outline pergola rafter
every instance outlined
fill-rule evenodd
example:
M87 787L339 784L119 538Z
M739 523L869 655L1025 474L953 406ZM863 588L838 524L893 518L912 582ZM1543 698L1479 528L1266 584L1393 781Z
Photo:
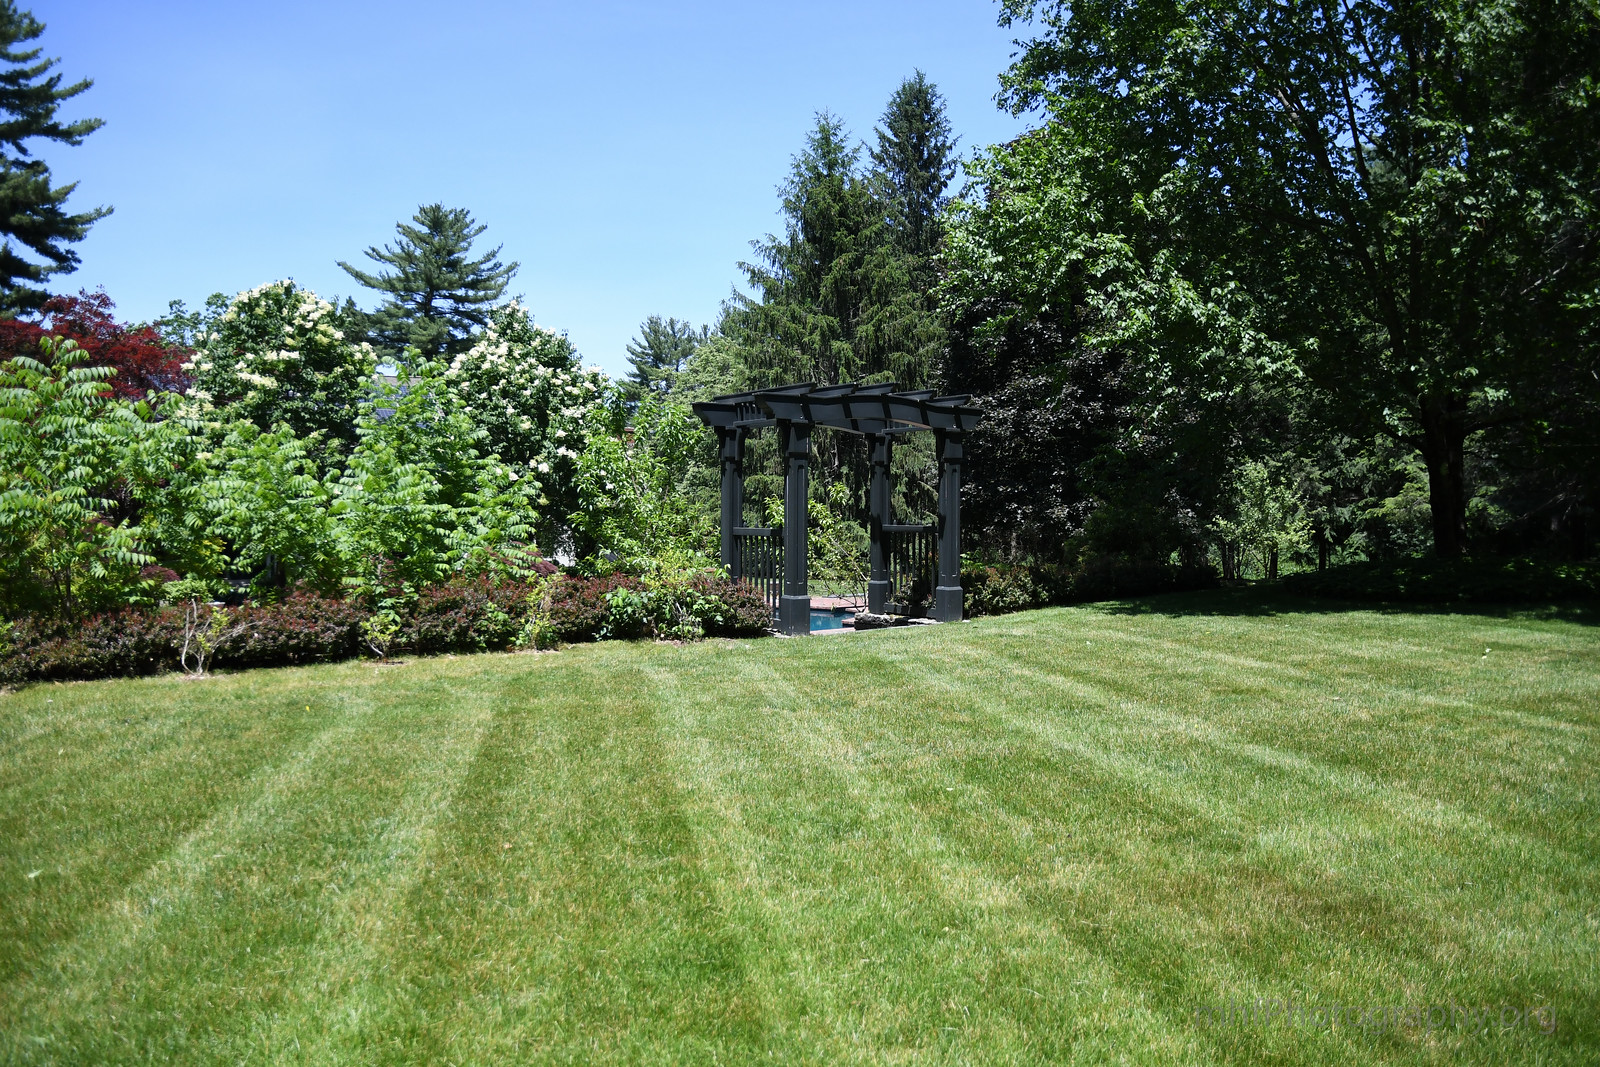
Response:
M721 461L721 561L734 577L742 577L739 539L754 532L743 528L743 457L748 434L767 428L778 429L785 462L785 488L782 584L777 606L780 630L790 634L810 633L807 543L810 443L812 428L823 427L862 435L868 438L871 474L869 493L871 552L867 607L876 613L884 610L890 589L887 539L893 532L914 529L890 523L890 461L895 436L923 429L935 433L940 474L938 499L937 564L933 617L948 622L962 618L963 596L960 584L960 489L964 434L976 427L981 416L966 396L939 396L931 391L897 391L895 384L819 386L816 382L799 384L722 396L692 405L695 412L718 436Z

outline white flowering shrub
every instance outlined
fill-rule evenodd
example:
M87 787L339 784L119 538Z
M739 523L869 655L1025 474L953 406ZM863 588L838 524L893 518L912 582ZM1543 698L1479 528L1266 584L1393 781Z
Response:
M513 467L536 477L542 486L541 510L553 520L567 516L576 506L577 459L585 449L590 412L615 406L614 390L601 371L580 366L576 349L565 336L535 324L527 308L514 301L494 309L485 330L469 350L455 357L448 370L449 387L459 398L462 411L485 433L483 448Z
M194 338L198 347L187 367L195 379L188 397L194 413L227 419L244 418L268 433L285 423L299 438L319 434L323 448L335 442L353 444L359 404L369 391L377 357L369 344L347 337L345 315L336 306L290 281L277 281L237 294L225 312Z

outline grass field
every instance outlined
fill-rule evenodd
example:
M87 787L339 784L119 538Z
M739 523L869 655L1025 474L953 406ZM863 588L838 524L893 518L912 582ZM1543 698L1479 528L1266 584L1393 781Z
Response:
M1593 618L1304 610L1242 591L1038 612L955 625L802 640L587 646L549 655L497 655L37 687L0 696L0 1063L1319 1063L1600 1063L1600 635ZM1342 1009L1333 1025L1314 1017L1230 1019L1212 1008L1261 1000ZM1436 1005L1431 1028L1372 1009ZM1481 1033L1483 1005L1545 1012L1497 1017Z

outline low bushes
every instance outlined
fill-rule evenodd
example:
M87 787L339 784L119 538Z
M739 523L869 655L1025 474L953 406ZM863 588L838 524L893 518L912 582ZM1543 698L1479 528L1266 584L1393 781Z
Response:
M454 582L426 588L419 597L410 618L404 623L400 643L407 650L420 654L501 650L513 646L523 629L531 609L530 601L538 587L524 583L498 582L483 578L478 580Z
M969 617L1010 613L1036 607L1048 602L1035 578L1035 568L1017 564L994 564L980 565L968 564L962 568L961 581L964 592L964 614Z
M555 640L571 642L590 641L613 636L636 636L630 616L631 594L643 595L643 583L630 575L615 574L599 577L558 579L547 589L539 608L539 619L546 623Z
M175 669L184 631L182 609L168 608L153 611L130 609L94 616L69 629L28 619L0 627L0 684L15 684L35 680L64 680L116 676L137 676Z
M621 574L590 578L564 578L548 586L536 614L554 640L573 642L648 635L667 640L691 640L706 636L752 636L771 628L771 612L759 590L748 582L735 582L709 571L663 575L644 580Z
M315 661L351 658L363 652L362 625L368 614L359 604L320 596L310 592L297 592L280 603L232 609L230 613L235 632L218 646L213 662L220 666L236 668L296 665ZM181 627L177 638L181 645Z
M1371 602L1418 603L1546 603L1600 599L1600 565L1523 559L1443 560L1427 556L1393 561L1356 563L1319 572L1294 574L1281 579L1281 587L1291 594ZM967 616L1001 614L1036 607L1213 587L1218 577L1210 568L1185 570L1166 563L1103 556L1091 558L1077 567L999 563L967 563L962 572Z
M178 669L185 640L185 610L179 605L149 609L130 609L94 616L72 627L26 619L10 625L0 642L0 685L38 680L60 680L147 675ZM212 665L234 668L280 666L353 657L362 651L361 625L369 613L356 603L297 592L280 603L225 609L228 624L208 657ZM202 608L202 619L209 624L213 610Z
M389 649L418 654L504 650L515 647L551 647L559 643L651 636L671 640L690 640L705 636L752 636L770 627L770 611L757 588L702 570L643 580L622 574L593 578L549 575L536 584L486 579L458 580L424 588L398 622ZM146 675L179 669L186 636L186 607L178 605L103 613L71 626L33 618L0 625L0 686L34 681ZM279 602L230 608L201 606L189 642L191 669L199 640L209 641L203 661L213 666L236 669L304 664L370 655L368 624L375 614L359 600L340 600L298 590Z
M703 571L690 580L690 588L703 599L700 617L706 636L746 637L763 634L772 628L772 612L759 588L749 581L736 581Z

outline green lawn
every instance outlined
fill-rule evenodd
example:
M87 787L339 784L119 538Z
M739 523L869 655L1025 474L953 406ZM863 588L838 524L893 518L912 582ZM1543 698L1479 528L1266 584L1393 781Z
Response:
M1600 633L1593 618L1307 610L1236 592L1030 613L955 625L801 640L585 646L550 655L495 655L28 688L0 697L0 1063L542 1063L1596 1063L1600 1057ZM1262 998L1364 1009L1422 1004L1547 1009L1554 1033L1529 1020L1477 1034L1480 1017L1388 1031L1374 1015L1226 1023L1207 1007Z

